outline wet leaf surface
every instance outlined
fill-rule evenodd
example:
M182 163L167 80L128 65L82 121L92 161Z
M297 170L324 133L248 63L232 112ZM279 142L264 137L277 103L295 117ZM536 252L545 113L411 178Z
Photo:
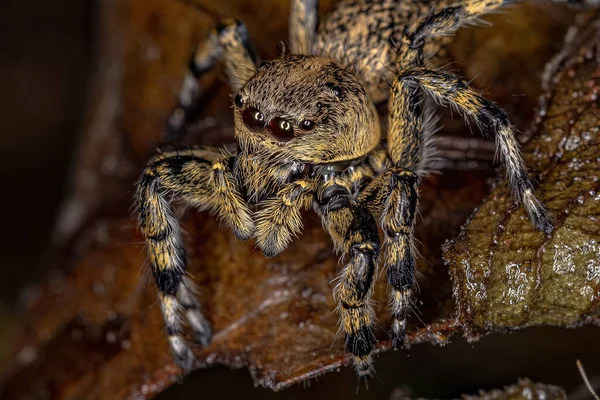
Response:
M500 389L489 391L481 391L475 395L462 395L463 400L566 400L567 396L565 392L557 386L533 382L528 379L522 379L516 384Z
M600 70L596 24L589 24L566 49L566 55L550 83L551 91L544 97L533 139L523 147L527 161L539 183L538 192L551 211L556 221L556 230L548 236L534 230L521 208L514 207L505 183L500 182L466 225L459 238L447 247L445 257L449 264L457 303L460 323L471 338L490 331L537 325L576 325L587 322L598 322L598 300L600 293L600 134L600 112L598 98L600 87Z
M254 13L246 2L196 3L204 9L194 11L183 1L152 0L123 3L104 0L101 11L101 45L95 89L71 192L60 216L53 250L46 262L50 271L45 281L27 291L24 310L8 366L0 382L0 398L102 399L150 397L183 377L172 362L142 243L130 212L134 180L162 136L163 122L172 105L192 48L214 25L213 15L235 16L246 21L260 53L267 57L276 55L276 40L285 38L287 3L273 1L265 13ZM204 311L214 328L214 342L206 349L195 348L199 367L216 363L234 367L247 366L257 383L276 390L347 364L341 340L334 341L337 330L331 280L336 277L340 267L329 240L314 217L306 214L305 232L281 256L270 260L254 249L254 244L238 242L229 231L218 227L213 216L179 209L191 260L190 271L199 288ZM448 271L442 261L441 243L459 233L460 227L488 191L488 180L496 174L490 162L494 151L490 142L473 140L460 119L445 116L441 152L451 158L440 175L433 175L423 182L417 236L420 250L418 310L410 322L409 341L441 343L457 328ZM483 53L460 66L468 80L483 71L479 78L490 84L489 97L502 103L513 93L530 93L506 104L510 113L519 114L522 128L530 122L532 106L540 87L533 85L567 24L526 5L509 10L508 24L500 18L483 44L496 43L514 27L537 26L535 45L511 48L508 52ZM207 105L208 127L190 139L199 144L217 144L232 141L227 93L216 72L207 83L215 85L215 95ZM531 59L530 77L493 85L499 74L485 75L485 64L473 70L466 68L472 62L502 63L508 71L521 71L521 64L501 61ZM385 286L381 278L377 287L380 351L388 350ZM452 49L453 55L474 45L473 38L481 28L471 28ZM332 2L325 2L323 9L331 8Z

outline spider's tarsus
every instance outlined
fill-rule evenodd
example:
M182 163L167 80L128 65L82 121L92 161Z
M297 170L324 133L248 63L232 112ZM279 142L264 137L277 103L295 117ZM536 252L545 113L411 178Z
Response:
M175 354L175 359L176 365L180 368L185 372L190 372L193 368L193 366L195 359L191 351L192 350L187 349L186 353L182 354Z
M209 323L204 324L200 327L192 326L193 331L195 340L195 342L199 344L203 347L207 347L211 343L212 337L212 331Z
M405 321L393 320L392 339L392 346L393 350L397 350L401 349L405 347L405 340L406 336L405 327ZM396 324L402 325L400 326L402 327L396 328Z
M366 383L367 380L376 376L376 372L372 362L372 360L369 356L367 360L357 357L355 357L355 367L359 380L364 379Z
M524 207L531 221L538 230L547 234L553 233L554 227L554 223L550 214L546 207L538 198L530 187L523 190L522 200Z
M176 340L171 340L171 346L174 358L175 364L185 372L190 372L193 368L195 358L190 348L179 338Z
M547 213L540 214L534 221L537 229L542 232L546 234L551 234L554 230L555 227L553 222Z

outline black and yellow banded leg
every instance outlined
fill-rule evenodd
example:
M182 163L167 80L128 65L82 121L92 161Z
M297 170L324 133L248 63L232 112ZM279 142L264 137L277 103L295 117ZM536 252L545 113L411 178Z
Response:
M260 203L259 208L255 216L256 226L255 236L259 247L267 257L274 257L283 251L291 241L293 236L299 234L302 228L301 209L310 207L311 203L316 187L316 183L314 180L300 179L284 186L275 196Z
M546 208L534 193L533 184L521 155L520 148L515 136L514 128L511 124L505 111L469 87L468 84L453 74L422 68L416 68L404 72L397 78L400 86L418 87L441 103L454 107L466 117L473 122L484 132L494 132L499 153L506 168L507 178L515 198L524 205L526 211L534 225L542 232L549 233L553 231L553 224Z
M193 289L194 285L189 278L184 278L183 282L177 294L183 313L193 332L196 342L203 346L209 346L212 334L210 325L202 313Z
M185 315L187 321L195 335L198 342L204 345L210 341L211 331L208 323L202 314L191 290L191 285L184 280L187 258L182 239L179 224L173 213L169 201L171 195L177 195L187 203L200 209L210 209L231 227L238 236L246 239L252 236L254 229L250 211L239 194L229 168L229 155L214 149L201 149L162 154L151 162L145 170L137 185L137 198L140 226L146 242L155 282L159 292L159 299L170 343L176 362L184 369L191 368L193 360L192 354L182 335L181 314Z
M392 318L392 342L395 349L403 346L405 337L407 312L410 311L415 280L415 256L413 232L414 220L418 203L418 176L412 171L396 167L390 171L391 175L389 182L389 195L384 204L380 219L381 226L385 234L384 245L384 267L387 272L388 281L391 287L390 298L390 303Z
M245 25L239 21L230 19L222 22L198 48L190 59L189 68L185 75L178 99L178 103L168 119L166 127L166 136L168 140L178 139L184 135L186 126L190 122L190 118L198 103L205 93L199 81L202 76L213 69L218 62L223 62L231 88L235 93L256 71L256 65L257 57L248 32Z
M424 136L423 95L419 88L407 84L397 78L392 85L390 93L388 122L389 126L388 141L388 154L393 166L377 178L361 195L361 201L369 195L377 201L372 201L375 214L380 216L380 224L384 233L383 258L390 288L390 305L392 317L392 345L396 349L404 345L407 321L407 315L411 308L416 265L413 232L414 220L418 204L418 173L423 170L426 163L424 148L428 138Z
M331 186L327 192L323 193L317 201L316 207L322 219L324 227L329 233L333 241L336 251L343 253L343 258L348 261L341 273L335 291L341 327L346 339L345 344L346 351L353 355L353 362L359 376L368 376L373 373L372 360L372 353L376 344L376 340L373 330L375 319L372 302L372 297L379 250L379 239L376 222L369 210L351 201L349 195L349 189L344 194L344 188Z
M479 18L504 6L513 3L517 0L459 0L441 8L435 7L434 11L413 27L408 28L405 32L399 47L397 70L402 71L412 68L423 66L424 53L430 56L438 54L440 50L449 41L438 39L442 37L449 37L463 25L475 21ZM440 4L447 4L451 2L441 1ZM437 40L426 40L433 37L438 38Z
M409 34L412 43L412 47L422 47L425 39L429 37L444 36L452 34L463 25L473 21L504 6L514 3L517 0L463 0L439 10L429 15L418 25L414 31Z
M289 22L290 28L289 37L290 49L293 54L301 54L308 55L312 54L312 49L317 31L318 15L319 0L291 0L291 9Z
M390 287L390 303L392 318L392 340L394 348L402 347L404 341L407 315L411 308L415 278L415 255L413 231L414 221L418 205L418 175L409 169L401 167L391 167L383 173L377 176L359 195L358 202L369 207L372 214L378 216L380 225L384 233L383 254L382 258Z
M417 170L427 161L423 159L424 138L423 136L424 130L423 105L423 95L419 88L405 84L402 80L396 79L393 83L390 92L388 122L389 129L388 138L388 155L393 165L398 165L400 164L406 168Z

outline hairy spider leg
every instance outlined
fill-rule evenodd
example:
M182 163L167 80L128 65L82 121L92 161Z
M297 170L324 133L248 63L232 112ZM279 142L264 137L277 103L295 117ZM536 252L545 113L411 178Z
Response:
M220 60L224 64L230 87L236 92L256 71L257 56L246 27L244 23L233 19L228 19L221 22L210 35L197 49L191 57L188 70L185 75L178 98L178 103L167 120L165 135L169 141L181 137L185 132L186 124L190 122L190 118L198 103L205 93L200 83L202 76L213 69Z
M441 40L444 36L448 37L466 23L476 22L477 18L494 11L504 6L514 3L517 0L462 0L445 7L440 8L426 16L413 30L404 32L398 55L398 72L410 68L423 66L423 54L437 54L442 47L447 44L448 40ZM435 38L435 40L425 40L429 38ZM426 53L422 50L426 47ZM447 2L442 0L442 4Z
M308 55L312 54L312 49L316 36L318 20L318 14L319 0L292 0L289 22L289 43L292 54L301 54Z
M180 227L169 203L169 195L177 195L189 204L202 210L209 209L216 213L240 238L247 239L253 235L254 226L250 211L240 195L229 166L230 155L215 149L207 148L168 153L159 156L148 165L138 183L137 192L137 201L139 208L139 221L146 243L156 285L159 292L159 299L168 335L170 345L178 365L185 370L192 368L193 356L182 335L182 325L180 316L183 311L198 343L205 345L210 341L211 333L210 326L202 314L189 284L184 280L187 258L180 231Z
M392 317L392 330L391 335L394 348L401 347L404 343L406 328L406 320L412 298L412 290L415 280L415 254L413 232L414 219L418 202L418 174L426 160L423 159L424 122L422 109L423 97L421 92L396 79L392 85L390 92L389 105L387 151L388 160L382 159L379 164L389 163L393 166L376 178L359 196L360 201L368 205L374 215L378 215L384 235L383 250L383 261L390 286L390 305Z
M417 68L405 72L399 76L399 81L409 85L415 85L434 98L439 102L454 107L469 120L474 122L477 127L484 132L493 132L501 159L505 166L507 178L514 197L523 204L530 219L539 231L549 234L553 229L553 224L547 209L534 193L533 184L521 155L520 148L515 136L514 128L511 124L505 111L469 87L467 83L451 73L443 72L422 68Z
M371 354L376 344L376 340L373 330L375 319L372 301L375 275L380 244L376 222L369 210L351 198L350 183L349 179L326 179L331 183L320 188L314 203L315 210L320 215L324 227L331 236L336 253L342 253L343 259L348 259L348 263L343 268L334 292L338 305L337 309L340 316L341 329L345 334L345 348L353 357L353 363L359 376L370 376L373 372Z
M513 2L512 0L467 0L437 10L426 17L411 31L405 31L398 51L397 65L398 75L391 87L389 103L389 122L388 146L390 158L397 169L390 182L390 195L387 199L381 217L381 224L385 234L384 247L384 258L391 288L392 330L392 340L395 348L404 344L407 311L410 306L415 264L413 237L413 226L418 200L417 184L419 172L424 164L423 121L423 96L419 88L440 102L451 104L473 120L481 129L491 129L497 132L497 143L506 166L509 180L516 198L523 203L531 219L538 229L549 233L552 229L552 224L545 208L533 193L533 186L525 168L513 130L504 111L488 100L477 94L464 83L452 75L423 69L424 45L428 45L428 52L432 51L432 46L442 45L444 41L425 39L451 34L464 24L473 21L478 17Z
M392 317L392 330L391 334L393 347L396 349L403 346L406 330L406 324L407 315L411 305L415 280L415 259L414 238L413 234L415 214L417 209L418 197L418 175L409 169L397 166L388 171L391 175L389 182L389 194L384 204L380 219L380 223L385 235L384 244L384 267L387 272L388 282L391 288L390 295L390 305Z

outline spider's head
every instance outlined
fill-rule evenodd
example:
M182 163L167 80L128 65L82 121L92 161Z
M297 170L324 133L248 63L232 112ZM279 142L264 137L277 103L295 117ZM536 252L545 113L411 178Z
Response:
M289 55L276 60L264 62L254 76L250 78L234 98L235 130L242 151L259 154L273 160L294 160L314 164L327 164L352 160L362 157L375 148L381 137L379 120L375 107L355 75L327 58L295 55Z

